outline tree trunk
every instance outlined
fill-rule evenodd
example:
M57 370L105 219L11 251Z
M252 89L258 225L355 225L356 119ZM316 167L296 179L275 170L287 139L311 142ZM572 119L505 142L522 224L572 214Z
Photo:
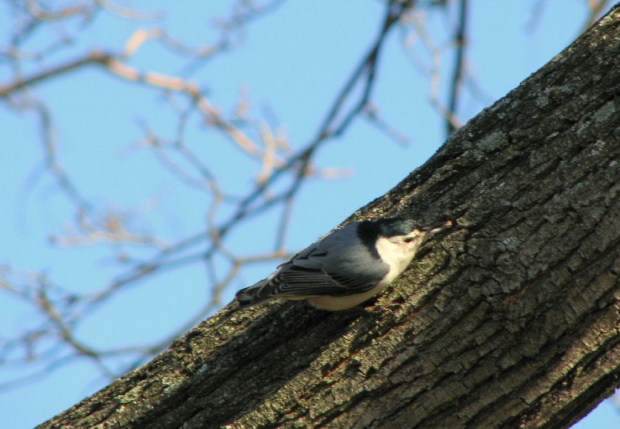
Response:
M620 377L620 10L618 4L604 19L511 93L463 127L429 161L383 197L361 210L356 219L404 214L426 220L453 219L457 226L431 239L401 279L371 307L334 313L317 310L302 302L281 302L239 311L233 303L177 341L166 352L39 427L147 427L151 428L260 427L444 428L568 427L614 391Z

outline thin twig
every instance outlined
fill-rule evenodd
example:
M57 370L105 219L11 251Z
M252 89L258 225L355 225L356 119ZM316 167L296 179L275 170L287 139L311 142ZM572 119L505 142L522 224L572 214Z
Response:
M455 56L449 93L449 97L447 110L448 114L445 121L446 131L446 139L457 129L452 118L457 117L457 103L460 98L459 93L463 75L463 68L467 38L466 34L468 21L467 17L468 7L468 0L459 0L458 5L458 19L456 31L453 39L456 47Z

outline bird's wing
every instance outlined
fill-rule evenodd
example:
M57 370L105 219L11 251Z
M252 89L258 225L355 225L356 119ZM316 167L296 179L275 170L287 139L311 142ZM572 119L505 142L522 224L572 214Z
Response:
M291 296L311 296L326 295L341 296L365 292L377 285L389 270L388 266L380 261L373 259L369 254L359 255L360 252L368 252L364 247L354 248L338 248L338 246L321 246L319 242L300 253L279 268L269 281L272 295ZM360 264L359 260L371 263ZM323 247L329 247L329 254Z

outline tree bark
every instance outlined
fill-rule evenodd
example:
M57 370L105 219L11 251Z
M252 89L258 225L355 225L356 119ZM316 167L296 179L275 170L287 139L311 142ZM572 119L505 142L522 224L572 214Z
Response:
M280 302L241 311L231 304L172 344L169 350L39 427L43 428L142 427L156 428L255 427L448 428L529 427L562 428L576 422L620 384L620 4L604 18L520 86L457 132L434 156L391 191L358 212L354 219L407 215L427 221L454 219L457 226L433 238L393 287L365 309L333 313L316 310L302 302Z

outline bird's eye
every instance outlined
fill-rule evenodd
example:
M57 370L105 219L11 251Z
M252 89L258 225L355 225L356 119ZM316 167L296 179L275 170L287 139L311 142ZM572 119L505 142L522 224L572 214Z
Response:
M414 239L413 237L408 237L404 239L404 242L407 243L411 243Z

